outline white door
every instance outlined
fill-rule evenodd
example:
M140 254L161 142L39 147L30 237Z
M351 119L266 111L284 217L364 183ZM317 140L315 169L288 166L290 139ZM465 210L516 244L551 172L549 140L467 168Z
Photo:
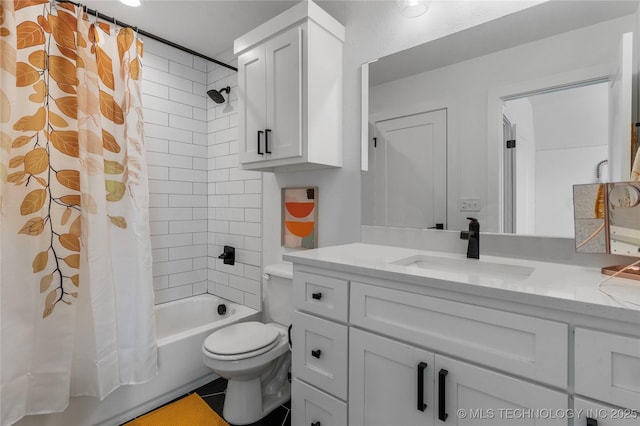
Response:
M567 425L568 421L562 414L568 409L568 395L534 384L442 356L436 355L434 375L436 376L436 405L435 412L436 424L481 426L528 425Z
M418 425L423 426L433 425L434 406L433 401L433 375L434 355L428 351L352 328L350 333L349 378L349 426L387 426L391 425L404 426Z
M633 33L625 33L622 37L618 50L617 62L614 66L610 75L609 106L609 163L610 181L630 181L631 159L630 146L632 126L632 93L633 65Z
M374 225L408 227L421 229L433 227L442 222L446 230L447 156L447 114L445 109L380 121L376 122L377 145L374 156L375 166L375 197L374 208L385 210L375 212L373 216L382 222Z
M302 31L301 27L296 27L274 38L266 43L266 58L267 80L266 88L267 102L267 111L264 148L267 159L278 159L302 156L302 60L301 45Z
M265 46L261 45L240 56L238 60L238 68L239 88L238 102L240 111L239 159L239 163L247 163L265 160L264 149L264 131L266 123L266 92L265 87L266 79Z

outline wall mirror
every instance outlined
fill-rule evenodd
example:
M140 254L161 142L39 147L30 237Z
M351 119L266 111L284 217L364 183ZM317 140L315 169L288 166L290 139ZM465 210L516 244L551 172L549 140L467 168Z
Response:
M573 215L573 184L629 180L633 106L632 76L636 68L633 57L637 50L638 2L634 1L549 1L442 38L363 64L362 225L422 228L465 229L468 217L479 218L483 231L573 238L574 234Z

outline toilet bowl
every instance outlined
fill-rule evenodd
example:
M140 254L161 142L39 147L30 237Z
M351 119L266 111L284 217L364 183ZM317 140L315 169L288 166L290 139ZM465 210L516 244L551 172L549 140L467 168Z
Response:
M222 417L231 424L242 425L253 423L261 419L290 398L291 387L288 377L291 361L288 333L288 328L291 323L292 305L292 264L276 264L264 267L263 285L265 296L265 317L269 322L249 322L237 323L220 329L206 338L202 348L204 356L204 363L218 375L228 380Z

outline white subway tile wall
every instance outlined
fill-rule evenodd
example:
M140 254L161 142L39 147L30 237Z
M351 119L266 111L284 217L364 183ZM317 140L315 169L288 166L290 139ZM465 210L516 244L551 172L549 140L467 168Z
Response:
M262 174L238 169L237 77L235 72L149 39L145 44L142 90L145 122L145 142L149 169L151 237L152 241L155 302L162 303L207 292L257 309L261 308L261 202ZM228 103L216 104L207 97L206 91L212 88L219 89L228 85L232 88ZM225 265L217 258L225 245L236 246L237 263L233 266ZM229 53L227 60L235 60Z
M209 99L207 127L209 137L208 154L208 250L209 256L208 269L208 292L256 309L261 309L262 296L261 283L261 220L255 221L256 217L261 218L262 206L262 173L240 170L238 166L238 132L237 73L213 63L208 63L208 89L219 90L227 86L231 86L231 94L223 94L227 101L219 105ZM225 265L217 257L223 250L223 245L230 245L236 248L236 262L234 266ZM219 59L236 67L238 61L228 52ZM251 202L238 203L235 197L248 197L255 197ZM259 186L259 193L255 193Z

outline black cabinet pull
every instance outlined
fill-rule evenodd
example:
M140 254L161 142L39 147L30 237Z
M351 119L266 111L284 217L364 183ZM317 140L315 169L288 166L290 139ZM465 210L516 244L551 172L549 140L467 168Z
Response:
M265 129L265 151L267 154L271 154L271 152L269 149L269 135L271 131L271 129Z
M312 294L312 298L316 300L321 300L322 296L322 293L321 292L317 292Z
M438 406L439 404L438 411L438 419L445 422L448 416L446 412L446 377L448 374L448 370L442 369L439 371L439 375Z
M420 362L417 367L417 382L418 386L417 407L418 410L424 412L428 405L424 401L424 371L427 367L427 363Z
M595 419L587 417L586 420L586 426L598 426L598 421Z
M260 146L261 138L261 134L265 133L261 130L258 130L257 133L257 152L259 155L263 155L265 153L261 152L261 144Z
M317 350L312 350L311 355L312 353L312 356L318 359L319 359L321 355L321 350L319 349L315 349Z
M321 423L318 421L311 423L311 426L321 426Z

